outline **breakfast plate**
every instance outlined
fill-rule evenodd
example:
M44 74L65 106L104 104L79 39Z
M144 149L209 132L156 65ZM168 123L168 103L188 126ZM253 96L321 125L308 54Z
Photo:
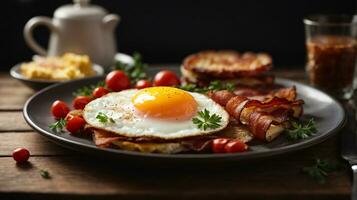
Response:
M160 162L174 162L178 163L187 162L194 162L198 163L207 162L238 161L262 158L267 158L274 155L283 154L312 146L323 141L337 132L343 127L345 119L345 114L343 108L338 102L328 95L318 90L307 85L290 80L277 78L276 82L286 87L295 85L298 92L298 98L304 99L304 113L301 120L306 120L314 118L318 132L310 137L293 142L288 140L284 137L280 137L269 143L254 142L250 147L250 151L238 153L214 154L203 153L195 154L191 153L175 154L144 153L115 149L97 147L90 139L71 135L63 132L55 133L47 126L55 121L48 110L56 99L61 99L69 104L73 99L72 93L77 89L102 81L105 77L92 77L53 85L42 90L33 95L26 103L23 111L24 117L28 124L39 133L55 143L74 150L109 158L116 159L123 159L134 162L146 161L151 163ZM149 68L148 74L152 75L164 68ZM178 73L179 68L168 68Z
M16 79L20 81L29 87L35 90L38 90L46 87L50 85L58 83L63 81L54 80L30 79L22 75L20 71L21 63L18 64L11 68L10 73L11 76ZM93 64L92 67L95 74L94 76L101 76L104 74L104 70L102 66L95 64Z
M37 91L50 85L61 82L65 82L63 81L56 80L36 79L30 79L21 74L20 68L23 63L19 63L15 65L10 69L10 75L14 78L20 81L27 86ZM117 53L114 58L114 59L117 63L118 61L124 63L132 64L133 62L133 58L129 55L122 53ZM105 71L105 69L101 66L97 64L92 64L92 68L94 72L94 76L100 76L104 75Z

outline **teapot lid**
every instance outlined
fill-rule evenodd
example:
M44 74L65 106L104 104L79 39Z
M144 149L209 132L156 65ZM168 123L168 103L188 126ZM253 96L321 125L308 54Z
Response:
M54 15L55 18L76 19L101 18L104 17L107 13L107 11L103 8L99 6L93 5L90 4L90 0L73 0L74 4L70 4L59 7L55 12Z

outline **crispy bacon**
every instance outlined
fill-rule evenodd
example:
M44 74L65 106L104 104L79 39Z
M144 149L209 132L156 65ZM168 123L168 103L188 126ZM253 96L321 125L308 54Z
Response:
M279 101L284 101L280 103L284 103L296 100L296 90L295 86L287 88L282 88L268 92L269 93L260 91L250 88L245 88L237 89L233 92L231 92L227 90L216 91L212 91L208 92L208 96L220 105L225 106L232 97L238 96L245 97L251 100L256 100L259 102L265 102L263 103L270 102L276 105L277 101L275 100L280 99ZM268 107L272 105L270 104L269 103Z
M259 110L264 111L270 113L278 109L283 109L292 111L294 111L289 113L291 113L291 117L297 118L301 116L302 112L302 104L304 104L304 101L300 99L300 100L289 101L289 100L281 98L275 97L269 101L263 102L256 100L250 100L246 103L245 108L254 107L258 108Z
M290 87L286 88L275 88L279 86L258 87L260 88L250 87L243 86L245 87L240 87L238 86L234 93L235 94L239 96L244 96L250 99L255 99L261 101L268 101L275 97L282 98L291 101L295 100L297 95L295 86Z
M283 98L288 100L291 101L295 100L297 95L296 91L296 87L294 86L287 88L283 88L273 91L272 91L270 95L274 97Z
M234 96L233 92L226 91L210 92L209 96L215 101L226 108L227 112L235 119L239 122L248 126L249 129L256 138L264 140L271 140L275 138L278 133L282 131L285 126L286 128L290 118L297 118L301 116L303 110L302 108L303 100L295 100L296 96L296 87L291 87L289 88L283 88L270 93L262 98L266 100L262 100L252 99L251 97L239 96ZM269 130L272 126L275 125L274 129Z
M239 121L240 121L240 117L241 113L245 107L246 103L250 102L249 101L246 97L238 96L234 96L236 97L231 98L226 105L226 109L229 114Z
M222 90L220 91L215 91L217 92L209 91L207 95L217 103L221 105L221 106L225 106L228 102L229 100L235 96L236 96L235 94L227 90Z
M266 140L266 134L273 121L273 120L272 116L270 116L262 112L254 111L249 115L249 126L250 130L255 137L262 140Z
M92 129L93 133L92 135L94 143L99 147L108 147L112 145L112 142L120 140L121 137L112 133L106 131L94 129Z
M277 123L285 125L284 122L288 121L290 116L293 116L293 112L295 111L291 110L282 108L279 108L269 113L270 115L274 117L274 119Z
M214 139L209 139L203 138L201 139L189 141L182 141L181 144L188 149L193 151L200 152L207 151L211 148L212 140Z

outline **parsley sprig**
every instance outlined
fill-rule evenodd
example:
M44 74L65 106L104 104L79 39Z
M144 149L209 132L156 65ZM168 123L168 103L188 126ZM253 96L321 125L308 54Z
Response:
M223 83L222 81L216 80L211 82L210 82L209 86L205 87L198 87L197 85L193 84L187 84L179 86L180 89L192 92L205 93L209 92L207 91L212 91L227 90L232 92L235 88L235 84L231 83Z
M42 178L46 179L50 179L51 177L48 171L46 170L42 170L44 169L40 170L40 174Z
M99 112L96 116L96 120L97 118L99 122L104 123L109 123L107 122L115 123L114 119L101 112Z
M233 83L224 83L218 80L217 80L215 81L210 82L210 83L207 89L210 91L227 90L232 92L233 90L234 92L235 86Z
M220 123L222 119L222 117L216 114L212 114L212 116L207 109L203 109L205 110L198 112L198 117L193 118L192 121L193 123L197 125L197 127L203 130L218 128L221 126Z
M306 167L305 167L301 170L319 183L322 184L326 182L326 178L328 177L328 173L341 169L341 165L340 165L337 163L333 163L328 160L316 159L314 164L310 166Z
M49 126L50 129L55 132L61 132L64 127L66 126L67 122L65 119L62 118L60 119L54 123Z
M130 78L131 82L134 83L141 79L148 79L148 76L146 72L147 66L147 64L143 63L142 60L142 56L138 52L134 52L133 54L134 64L122 63L124 62L117 61L114 65L114 69L124 71L126 75Z
M291 123L292 127L292 129L288 129L287 132L288 139L292 140L296 140L308 138L318 132L317 131L316 125L314 119L310 119L305 125L301 123L293 122Z
M96 84L92 84L94 85L87 86L80 88L74 92L73 91L73 96L85 96L92 97L92 93L94 89L101 86L101 87L105 87L105 82L103 81L101 81Z
M184 85L180 85L179 88L180 89L191 92L204 93L208 92L209 91L205 88L201 88L194 84L186 84Z

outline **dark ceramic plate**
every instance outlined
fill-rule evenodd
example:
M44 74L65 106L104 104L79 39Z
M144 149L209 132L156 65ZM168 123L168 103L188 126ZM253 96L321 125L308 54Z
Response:
M331 97L320 91L309 86L289 80L277 78L277 83L287 86L296 85L299 96L297 97L305 100L303 120L315 119L317 125L318 133L309 138L294 142L290 142L282 135L277 139L270 143L264 143L254 144L250 146L250 151L242 153L228 154L176 154L172 155L148 153L133 152L122 150L96 147L90 139L82 138L70 135L67 133L53 133L47 126L55 121L50 113L50 107L53 101L60 99L69 103L73 100L72 92L81 87L96 83L105 77L96 77L85 79L72 81L51 86L40 91L31 97L26 103L24 107L24 116L27 123L42 135L54 142L61 145L75 150L100 156L137 162L143 161L152 163L165 162L183 163L187 161L200 163L207 162L238 161L250 159L265 158L275 155L290 152L309 147L323 141L341 129L344 123L345 116L344 111L340 104ZM150 69L150 74L157 72L159 68Z

